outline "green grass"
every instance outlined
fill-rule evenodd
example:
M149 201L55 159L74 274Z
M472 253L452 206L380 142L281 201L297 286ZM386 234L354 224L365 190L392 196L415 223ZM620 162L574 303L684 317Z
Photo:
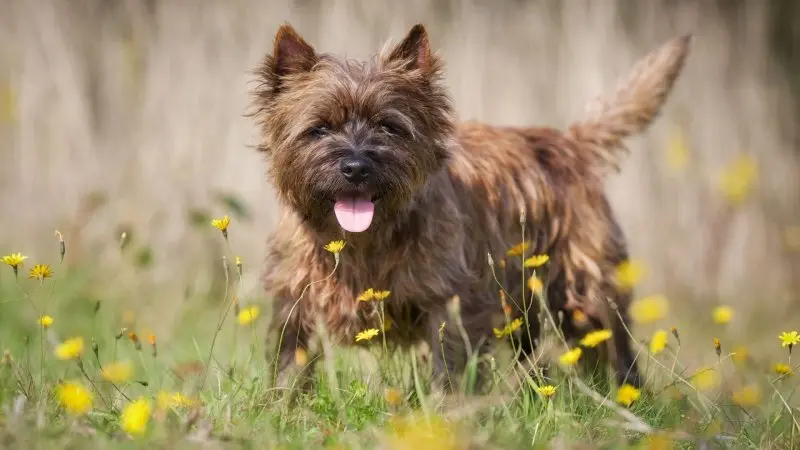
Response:
M691 376L697 369L683 366L680 355L692 346L671 336L667 350L653 357L642 344L639 362L649 381L640 398L628 408L616 403L616 388L551 364L550 374L558 392L550 400L540 396L534 387L543 382L516 368L511 350L498 350L488 362L491 389L483 395L441 394L430 386L429 356L422 350L385 352L379 336L370 349L338 349L318 364L312 392L289 392L271 387L272 359L266 357L265 333L268 302L258 296L238 295L241 306L261 305L261 314L252 324L239 325L231 300L241 283L232 261L220 289L187 302L164 339L156 335L157 355L148 341L147 324L124 311L136 308L129 293L117 289L99 295L93 269L54 264L55 276L41 281L27 279L25 269L15 278L10 267L0 266L0 351L7 351L0 366L0 448L194 448L200 443L213 448L550 448L796 448L800 441L800 429L796 424L795 377L780 378L755 360L739 361L728 352L728 337L714 365L719 381L712 389L698 391ZM91 390L94 405L87 414L73 415L64 410L55 392L63 381L74 381ZM120 426L123 409L137 398L146 398L150 406L149 423L141 435L130 435ZM59 360L54 353L56 345L73 336L83 336L86 347L78 360ZM101 367L116 361L129 361L135 370L128 380L112 384L101 377ZM159 392L182 392L194 404L159 407ZM751 406L741 407L731 400L732 393L756 385L759 394ZM42 311L55 319L45 330L36 323ZM554 336L548 337L549 353L561 353ZM129 331L137 331L140 347L130 338ZM133 271L142 258L132 257ZM713 354L713 345L702 343ZM25 261L27 270L36 262Z

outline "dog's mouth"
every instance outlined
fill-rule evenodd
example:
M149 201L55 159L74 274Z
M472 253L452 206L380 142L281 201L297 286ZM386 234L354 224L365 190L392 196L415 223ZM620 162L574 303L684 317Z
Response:
M334 205L334 212L339 225L346 231L356 233L366 231L370 226L373 219L377 197L371 197L364 194L354 193L349 193L337 196Z

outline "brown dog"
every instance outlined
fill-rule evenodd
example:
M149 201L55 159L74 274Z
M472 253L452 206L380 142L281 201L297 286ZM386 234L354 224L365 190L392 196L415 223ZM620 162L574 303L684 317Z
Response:
M287 24L278 29L273 50L259 69L255 105L263 136L261 149L268 157L270 179L282 203L280 222L270 239L264 286L277 305L273 329L281 334L278 351L281 380L295 364L296 349L307 348L321 326L335 344L354 344L356 333L379 326L378 302L358 301L359 294L370 288L392 292L382 303L392 325L380 339L405 346L425 339L432 349L435 376L462 372L469 352L484 353L496 339L491 330L502 325L504 315L494 275L502 279L512 319L527 314L529 325L512 336L524 359L534 351L539 333L538 302L524 293L522 256L504 259L509 248L524 240L528 243L525 255L549 254L545 299L567 338L575 342L590 328L610 328L613 332L610 348L618 382L641 383L624 324L631 295L615 284L615 266L628 258L625 240L602 189L606 174L616 169L624 138L643 131L657 115L683 65L691 42L688 36L671 41L642 60L613 96L598 100L590 115L564 132L549 128L513 128L456 122L447 89L443 85L441 60L432 54L424 26L415 25L401 43L381 50L373 61L359 62L318 53ZM339 239L347 241L337 266L324 244ZM454 323L447 307L452 298L458 298L460 317ZM587 317L585 327L574 318Z

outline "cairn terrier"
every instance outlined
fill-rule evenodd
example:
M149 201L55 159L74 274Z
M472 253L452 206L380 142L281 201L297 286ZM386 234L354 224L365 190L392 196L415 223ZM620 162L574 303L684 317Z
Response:
M269 178L281 203L279 222L270 239L264 281L267 293L275 302L272 330L279 334L276 371L278 384L312 369L316 335L324 334L328 343L354 346L357 334L370 328L383 335L373 339L402 347L425 341L430 345L434 379L440 381L463 372L469 355L484 355L497 340L493 328L507 333L521 360L530 361L540 339L540 304L545 304L570 346L592 329L610 329L612 336L595 355L613 366L617 383L642 384L626 328L631 292L616 282L616 267L628 259L626 240L604 193L604 181L626 151L622 139L643 132L657 116L683 66L690 48L690 35L674 39L643 58L613 94L596 100L586 117L564 131L543 127L516 128L457 121L443 78L443 61L432 52L425 27L416 24L400 43L385 46L371 61L356 61L318 52L288 24L279 27L272 52L258 69L254 114L261 128L260 150L267 156ZM522 281L535 273L523 261L533 255L547 255L550 259L535 272L545 285ZM345 248L334 258L323 246L332 241L345 240ZM502 327L518 318L525 319L518 329ZM383 299L366 301L376 290Z

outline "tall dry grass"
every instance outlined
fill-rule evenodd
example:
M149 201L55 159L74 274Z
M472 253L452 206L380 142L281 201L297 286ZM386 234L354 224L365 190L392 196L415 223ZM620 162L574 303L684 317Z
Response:
M122 228L154 248L154 262L145 279L123 285L134 298L176 306L187 284L205 290L219 252L190 225L192 209L206 209L215 216L228 212L216 194L230 192L244 201L252 213L251 220L237 219L231 230L232 244L251 268L244 283L257 291L257 276L267 231L274 223L276 203L264 176L264 163L251 147L257 141L255 127L246 116L253 69L267 50L279 23L290 21L317 49L365 58L388 38L399 38L417 20L428 25L434 46L446 58L448 78L461 118L475 118L498 124L567 126L590 98L609 88L648 50L679 33L695 33L694 51L663 116L646 135L631 141L632 152L621 173L610 180L609 190L635 254L651 268L642 292L662 291L695 302L710 302L719 295L747 316L769 301L768 318L786 318L790 307L798 305L793 278L798 272L798 255L787 253L782 237L785 226L800 223L800 165L791 146L797 136L786 133L797 120L788 104L788 90L766 45L766 2L750 2L738 20L727 20L712 2L628 2L620 0L520 1L381 1L311 0L294 2L242 0L205 2L118 0L111 1L3 0L0 12L0 84L4 108L0 119L0 253L24 248L35 260L54 254L53 228L66 232L71 258L97 261L111 268L119 256L114 244ZM760 178L752 200L728 216L714 183L720 169L741 152L752 155L760 166ZM692 153L688 170L678 173L667 171L664 155L669 136L678 127L685 131ZM167 306L157 312L168 317Z

